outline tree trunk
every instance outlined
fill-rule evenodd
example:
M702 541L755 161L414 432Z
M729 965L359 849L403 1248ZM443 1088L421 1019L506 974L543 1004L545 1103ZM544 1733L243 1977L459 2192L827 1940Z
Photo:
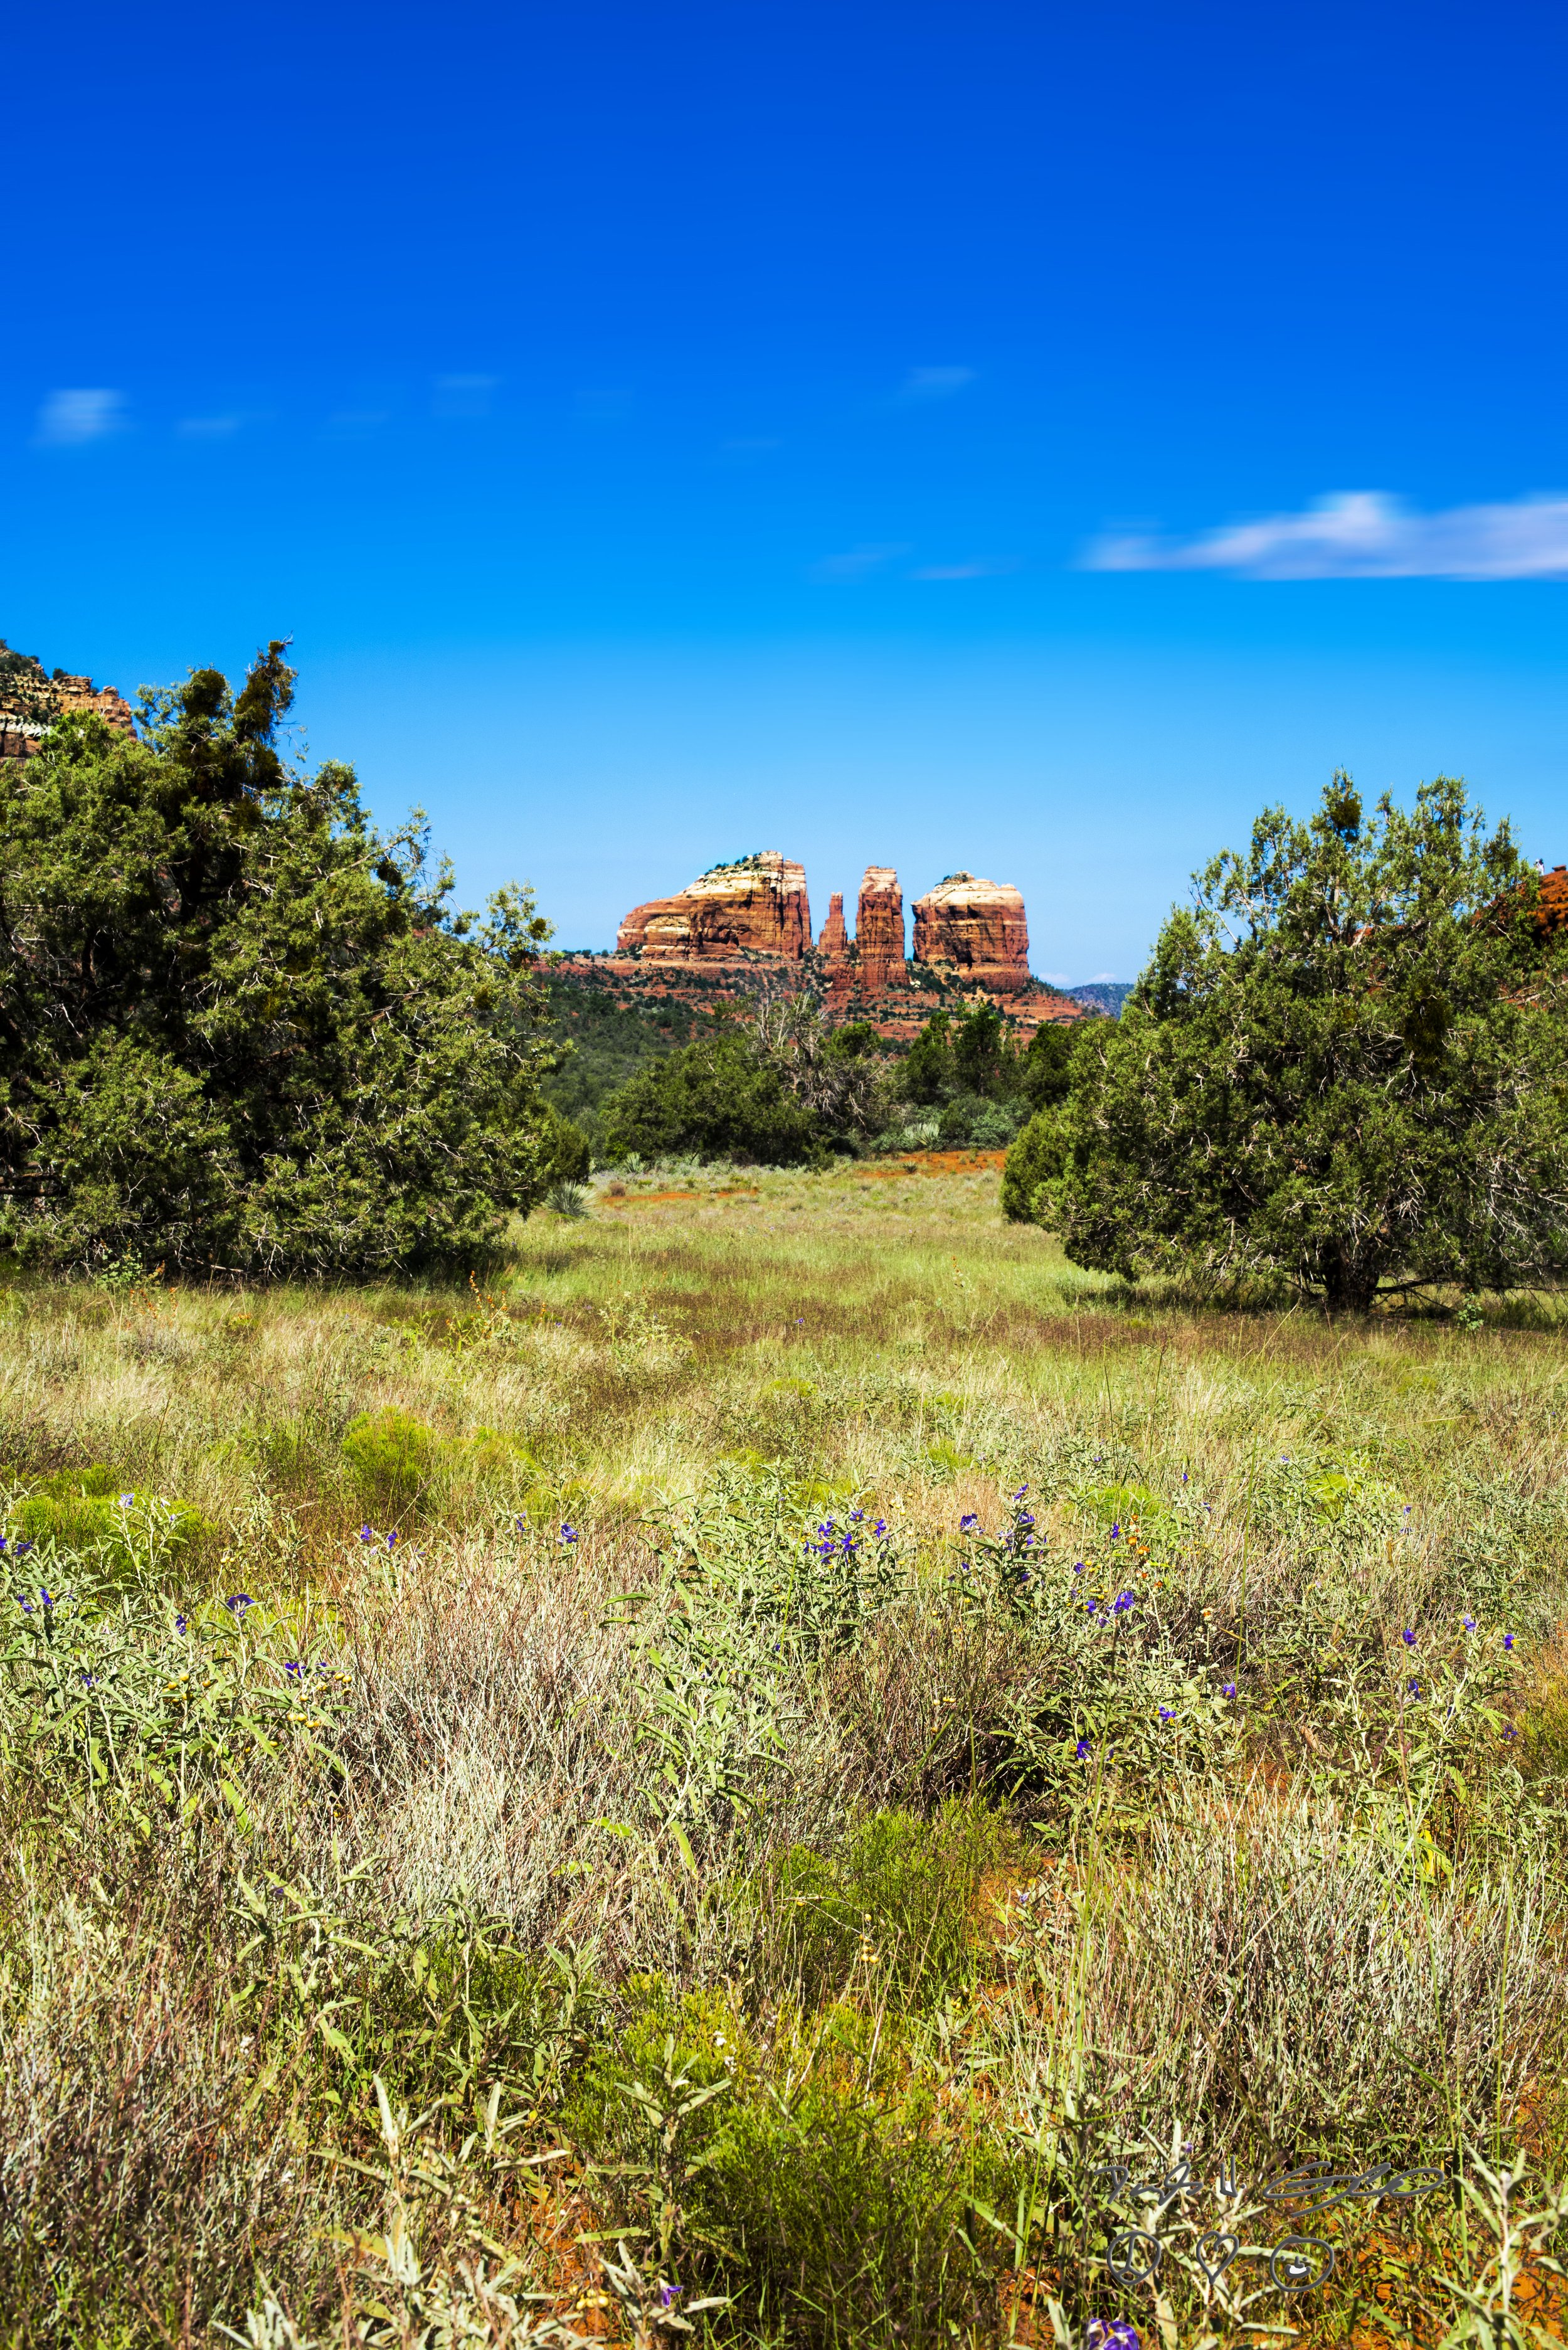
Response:
M1331 1313L1365 1315L1372 1309L1378 1290L1381 1270L1378 1265L1335 1254L1326 1261L1322 1273L1324 1304Z

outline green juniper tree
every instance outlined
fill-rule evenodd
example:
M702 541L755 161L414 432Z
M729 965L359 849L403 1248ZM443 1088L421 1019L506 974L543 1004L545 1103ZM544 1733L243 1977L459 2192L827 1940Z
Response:
M1441 777L1421 788L1409 813L1383 799L1369 818L1348 776L1338 775L1308 824L1271 809L1258 820L1247 855L1221 854L1197 878L1193 907L1174 911L1120 1020L1092 1037L1065 1103L1036 1118L1015 1149L1033 1162L1015 1170L1034 1215L1056 1227L1073 1261L1132 1275L1159 1270L1219 1281L1280 1275L1335 1310L1366 1311L1381 1294L1435 1283L1493 1288L1558 1278L1568 1267L1568 1034L1563 978L1533 919L1535 879L1503 826L1488 837L1460 783Z
M143 696L142 739L130 742L92 715L60 719L36 757L6 764L0 791L0 1238L26 1261L86 1265L134 1256L189 1270L329 1274L469 1263L493 1245L508 1214L537 1200L572 1150L537 1090L549 1062L537 959L548 931L525 891L502 890L483 922L451 911L445 868L430 877L419 820L384 839L367 820L350 768L330 763L308 777L285 762L277 733L292 702L293 677L277 641L257 659L237 697L216 670L194 671L182 688Z

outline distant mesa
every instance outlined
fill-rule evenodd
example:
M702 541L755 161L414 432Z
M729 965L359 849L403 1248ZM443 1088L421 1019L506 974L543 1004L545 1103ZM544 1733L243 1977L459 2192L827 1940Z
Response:
M800 962L811 947L811 926L805 867L775 851L757 852L711 869L672 897L650 901L629 911L618 928L617 953L639 953L644 962L695 963L730 961L740 955L759 954Z

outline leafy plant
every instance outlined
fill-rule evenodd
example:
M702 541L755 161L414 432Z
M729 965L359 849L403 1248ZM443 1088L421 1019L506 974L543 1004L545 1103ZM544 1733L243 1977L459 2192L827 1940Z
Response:
M1365 1311L1382 1295L1442 1283L1473 1291L1557 1278L1568 1266L1568 1127L1561 1082L1564 981L1532 922L1534 879L1503 826L1488 837L1457 781L1423 785L1409 814L1385 798L1369 819L1348 777L1338 775L1308 825L1271 809L1258 819L1247 855L1222 854L1197 878L1195 908L1171 915L1136 993L1078 1068L1062 1116L1063 1170L1033 1186L1029 1211L1052 1218L1075 1262L1132 1275L1151 1272L1194 1274L1209 1284L1277 1274L1334 1310Z

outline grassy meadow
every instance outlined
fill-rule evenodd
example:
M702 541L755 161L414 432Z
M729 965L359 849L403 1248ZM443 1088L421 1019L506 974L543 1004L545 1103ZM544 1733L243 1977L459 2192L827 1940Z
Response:
M1354 1321L1200 1309L1073 1269L1048 1235L999 1219L995 1156L857 1161L825 1175L687 1168L597 1180L583 1214L541 1212L467 1285L255 1291L18 1283L0 1291L0 1448L9 1605L0 1697L0 2343L289 2345L1082 2343L1123 2319L1148 2344L1556 2339L1564 2152L1567 1371L1545 1309ZM1350 2196L1262 2184L1312 2161L1361 2178Z

